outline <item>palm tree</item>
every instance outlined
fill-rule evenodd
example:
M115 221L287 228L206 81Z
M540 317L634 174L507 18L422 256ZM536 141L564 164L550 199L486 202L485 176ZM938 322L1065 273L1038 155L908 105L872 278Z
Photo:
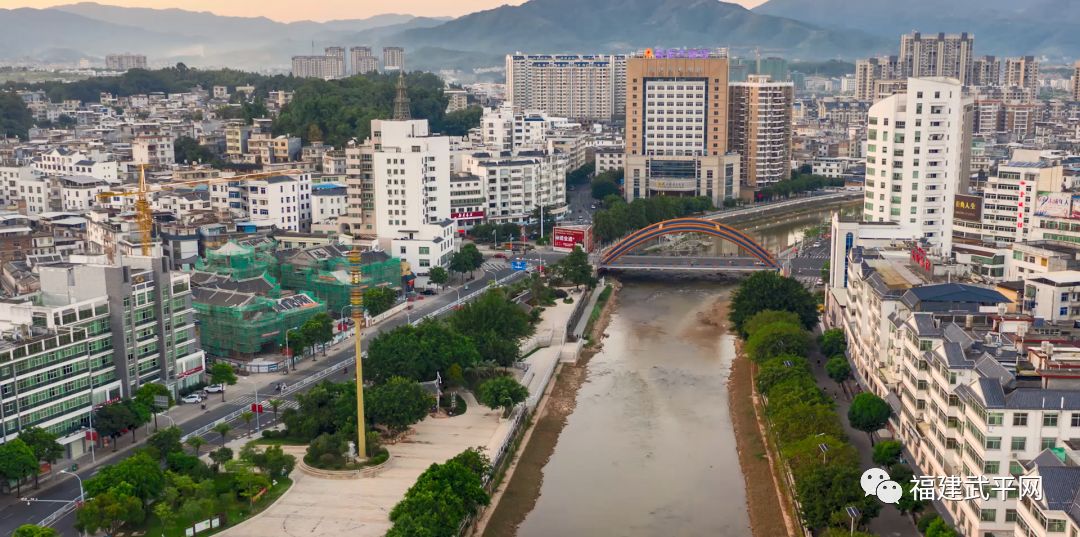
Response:
M271 399L267 402L271 407L274 413L275 419L277 418L279 409L283 404L283 401L279 399Z
M221 435L221 442L223 448L226 442L228 433L231 431L231 427L226 423L220 423L214 427L213 426L213 430Z
M206 442L202 437L198 436L191 436L186 442L189 446L193 448L195 456L198 457L200 453L200 449Z
M255 414L250 411L246 411L241 414L241 418L243 419L249 430L249 434L253 433L252 432L251 425L252 420L255 418Z

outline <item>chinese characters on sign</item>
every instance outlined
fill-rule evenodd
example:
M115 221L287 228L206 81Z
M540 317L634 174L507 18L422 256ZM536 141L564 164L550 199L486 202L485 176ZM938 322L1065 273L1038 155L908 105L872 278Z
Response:
M1005 499L1010 497L1027 498L1038 501L1043 499L1042 476L999 476L989 477L981 475L974 476L916 476L912 478L911 492L915 500L942 501L986 500L993 498Z
M679 49L670 49L657 48L653 49L646 49L644 52L644 58L669 59L681 58L690 59L705 59L710 57L711 50L706 48L694 49L689 49L685 48Z

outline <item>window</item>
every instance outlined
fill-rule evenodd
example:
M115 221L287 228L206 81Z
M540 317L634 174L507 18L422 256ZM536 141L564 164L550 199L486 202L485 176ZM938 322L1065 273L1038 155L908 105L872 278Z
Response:
M988 461L984 463L983 469L983 473L987 475L995 475L999 473L1000 469L1000 462L996 461Z
M1005 522L1017 522L1017 511L1014 509L1005 509Z
M1013 426L1027 426L1027 413L1017 413L1013 415Z
M408 252L407 251L405 246L401 246L400 249L400 254L402 255L404 255Z
M1048 532L1055 533L1061 533L1065 532L1066 528L1066 521L1058 519L1049 519L1046 526Z
M418 248L419 252L418 251L419 255L428 255L429 253L429 247L420 247Z
M1053 448L1056 443L1055 438L1042 438L1040 442L1040 450L1044 450Z
M996 509L982 509L980 513L980 521L987 522L996 522Z
M1003 425L1003 413L999 412L992 412L987 414L987 423L992 426L999 425ZM1080 420L1080 413L1074 415Z
M1013 437L1011 441L1011 451L1022 451L1026 449L1026 437Z
M1056 427L1058 423L1058 413L1045 413L1043 417L1042 423L1044 427Z
M1072 413L1070 417L1072 427L1080 427L1080 413Z
M1001 448L1001 437L987 437L985 444L986 449L991 450L997 450Z

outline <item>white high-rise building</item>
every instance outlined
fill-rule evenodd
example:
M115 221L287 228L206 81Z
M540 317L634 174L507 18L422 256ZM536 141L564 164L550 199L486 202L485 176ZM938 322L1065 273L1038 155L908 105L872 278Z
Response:
M792 122L794 91L793 82L772 82L767 75L750 75L748 82L730 83L728 150L740 154L743 183L752 188L758 188L789 179L791 175L792 147Z
M400 71L405 69L405 50L401 47L383 47L383 67L384 71Z
M538 110L554 116L605 121L625 114L626 67L627 56L623 55L581 54L554 55L550 54L526 54L516 53L506 56L507 99L518 110Z
M864 208L864 221L899 222L907 239L925 238L946 253L952 249L952 225L955 195L967 193L971 141L973 100L964 96L962 83L954 78L909 78L906 94L893 95L873 105L868 112L867 141L867 159Z
M962 85L968 85L972 79L974 36L965 32L960 34L924 34L917 32L901 36L899 55L899 63L903 76L914 77L945 77L958 79Z
M254 222L269 222L281 230L299 232L309 232L312 218L311 176L308 172L292 175L281 175L254 181L214 184L210 185L210 204L215 210L226 211L238 218L247 218Z
M463 169L479 179L487 202L484 210L486 221L495 223L514 222L525 223L537 208L543 207L565 212L565 180L568 158L565 154L542 151L524 151L512 153L475 153L463 157Z
M355 75L378 71L378 60L373 54L371 47L365 46L354 46L349 49L350 57L350 74Z

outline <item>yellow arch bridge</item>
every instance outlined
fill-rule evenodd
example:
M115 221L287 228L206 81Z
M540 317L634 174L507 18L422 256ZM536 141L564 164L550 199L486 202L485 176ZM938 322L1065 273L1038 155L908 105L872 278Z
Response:
M753 239L739 230L714 221L695 218L678 218L655 223L632 233L621 239L601 253L599 268L621 268L631 265L645 263L652 268L687 268L686 262L677 257L665 256L632 256L640 260L619 262L619 259L652 240L665 235L684 233L701 233L720 238L738 246L749 254L745 263L740 260L726 260L716 259L694 267L694 261L689 262L691 267L703 269L709 268L742 270L779 269L780 265L772 254Z

